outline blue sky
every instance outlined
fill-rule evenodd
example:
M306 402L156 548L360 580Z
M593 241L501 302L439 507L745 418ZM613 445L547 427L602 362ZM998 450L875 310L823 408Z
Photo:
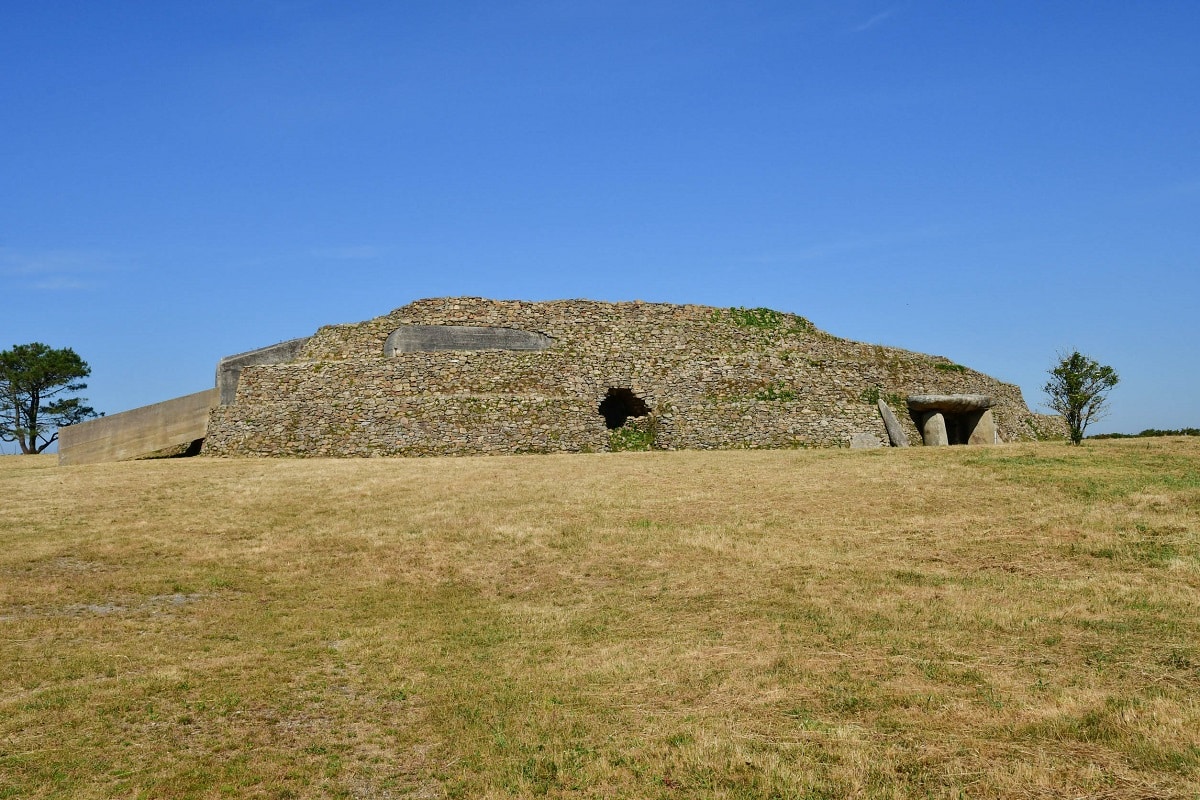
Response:
M1111 415L1088 432L1200 425L1197 329L1200 305L1200 3L1190 2L621 2L336 2L271 0L28 3L0 0L0 280L9 294L0 317L0 347L32 341L74 347L93 367L87 396L99 410L114 412L208 388L219 357L314 332L319 325L368 319L421 297L459 295L528 299L583 298L771 307L801 314L832 334L942 355L1020 386L1034 408L1057 350L1076 347L1119 370Z

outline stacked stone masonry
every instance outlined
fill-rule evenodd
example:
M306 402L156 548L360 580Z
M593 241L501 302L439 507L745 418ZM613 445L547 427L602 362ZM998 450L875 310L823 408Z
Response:
M577 301L529 302L444 297L418 301L370 321L321 328L287 363L251 365L242 368L233 402L212 410L204 452L213 455L296 456L391 456L603 451L613 448L614 436L598 408L610 389L629 389L651 409L648 416L629 419L652 447L666 449L845 447L855 433L868 433L889 441L876 401L884 398L915 442L922 441L903 398L916 394L985 394L993 397L997 432L1003 442L1059 436L1060 420L1030 413L1018 388L938 357L833 337L792 314L684 305ZM441 350L384 354L389 335L405 325L495 327L543 334L553 342L542 350Z

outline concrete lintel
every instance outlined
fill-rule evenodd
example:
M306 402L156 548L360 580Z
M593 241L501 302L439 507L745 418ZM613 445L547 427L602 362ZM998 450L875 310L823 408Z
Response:
M402 353L421 352L491 350L532 351L547 349L553 345L553 339L543 333L513 328L492 326L440 325L414 325L403 325L387 337L384 347L384 356L390 358Z
M219 394L221 405L230 405L235 402L236 392L241 370L248 366L286 363L294 360L311 337L301 337L238 354L227 356L219 361L216 370L216 384Z

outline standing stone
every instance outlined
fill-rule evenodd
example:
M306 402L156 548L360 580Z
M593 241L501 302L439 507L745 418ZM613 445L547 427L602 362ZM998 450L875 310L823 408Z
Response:
M922 423L922 436L925 446L948 446L949 442L945 419L941 411L930 411L925 414Z
M872 449L882 447L882 442L874 435L869 433L861 432L855 434L851 437L849 445L851 449Z
M907 435L899 421L885 401L881 398L876 401L892 447L908 447L909 444Z
M971 432L968 443L972 445L981 444L994 444L999 443L999 439L991 409L987 409L983 411Z

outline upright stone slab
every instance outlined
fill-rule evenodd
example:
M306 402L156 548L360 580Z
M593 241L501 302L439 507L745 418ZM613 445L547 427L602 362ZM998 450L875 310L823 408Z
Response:
M896 416L886 402L882 399L878 399L877 404L889 438L891 446L896 447L908 447L909 443L907 435Z
M949 442L944 415L939 411L927 411L922 421L922 436L925 446L947 446Z
M999 442L999 439L991 409L986 409L980 415L969 437L968 444L974 445L981 444L995 444Z

